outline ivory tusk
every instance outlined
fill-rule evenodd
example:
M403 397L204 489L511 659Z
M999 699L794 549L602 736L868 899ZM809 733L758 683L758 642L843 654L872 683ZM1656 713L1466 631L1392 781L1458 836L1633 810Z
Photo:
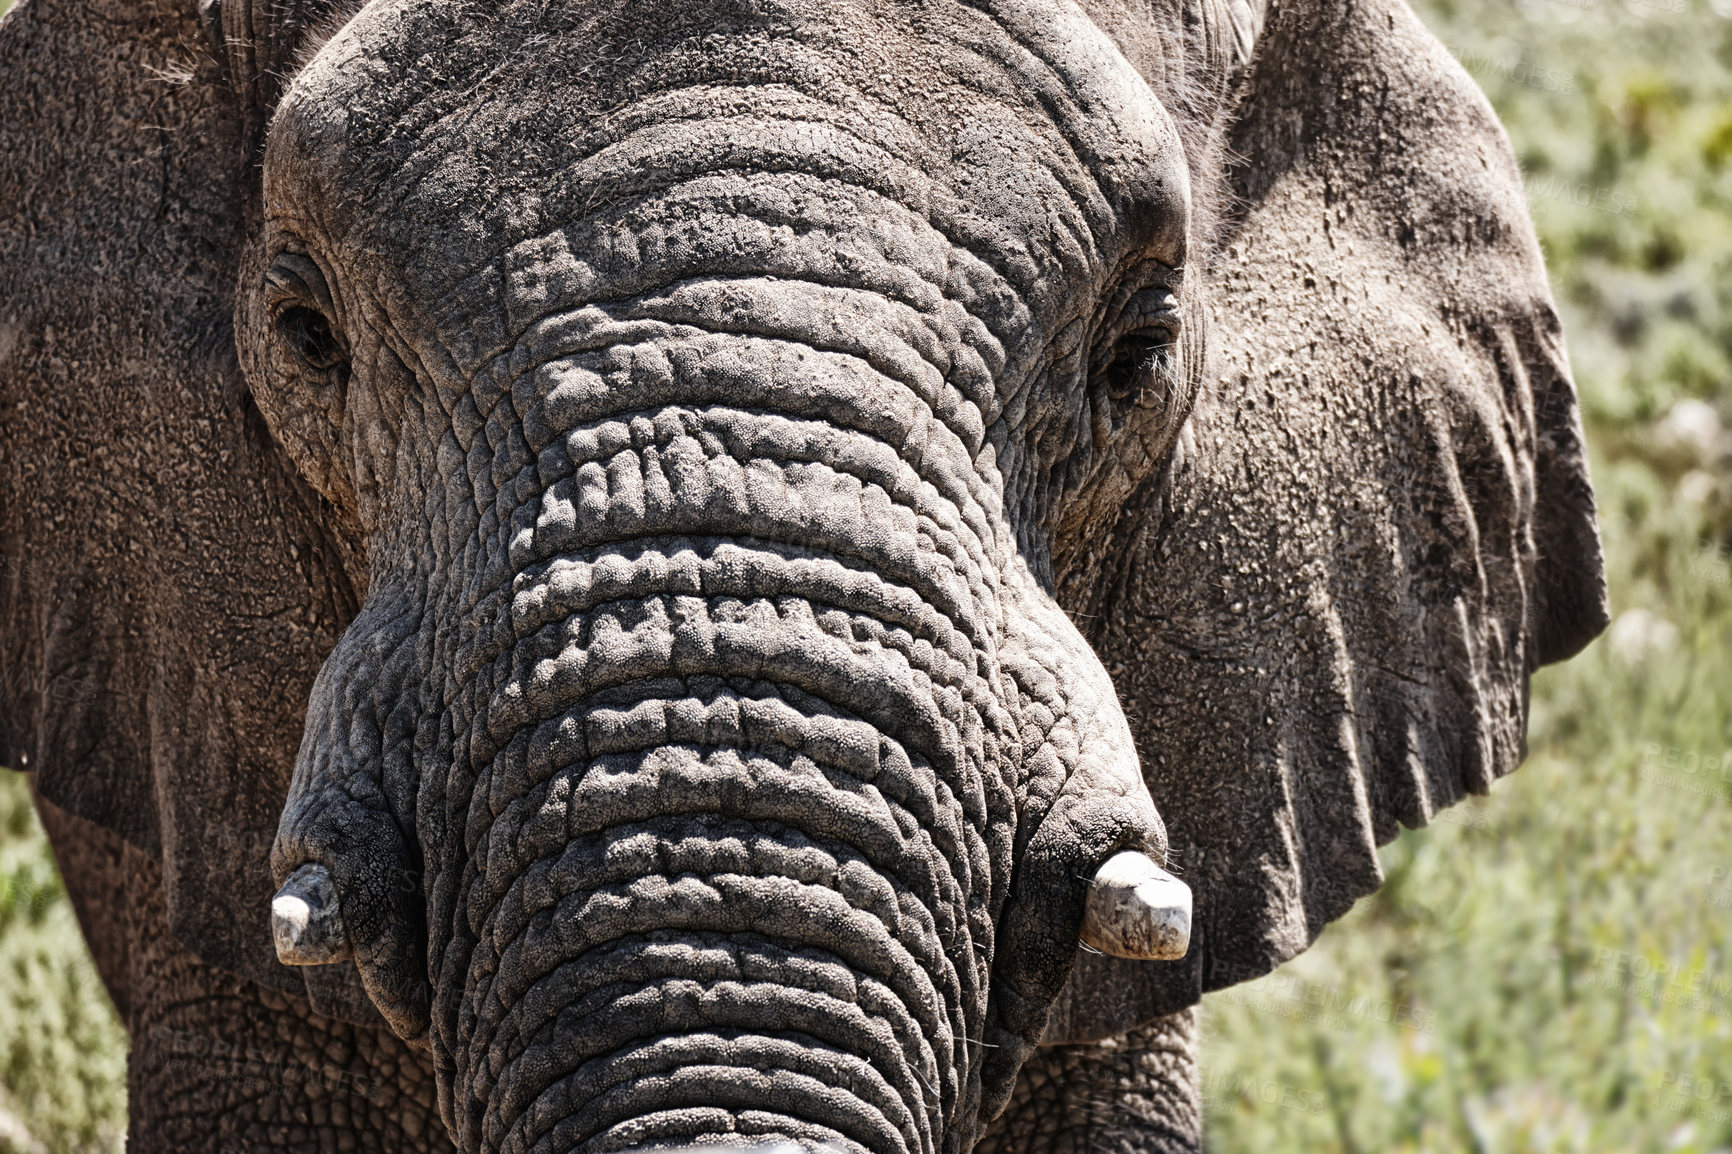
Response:
M1142 960L1175 960L1185 956L1189 945L1193 897L1188 886L1139 852L1124 851L1108 859L1097 872L1090 886L1080 938L1084 943L1112 956Z
M337 891L328 871L322 864L306 864L297 869L273 898L271 909L273 938L279 962L288 965L320 965L344 961L352 956L341 914Z

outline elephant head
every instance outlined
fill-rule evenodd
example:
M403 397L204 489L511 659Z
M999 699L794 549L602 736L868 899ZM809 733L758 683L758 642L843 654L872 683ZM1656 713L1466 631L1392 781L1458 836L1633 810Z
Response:
M0 189L4 493L6 668L5 752L60 806L115 830L162 860L174 933L205 960L394 1031L431 1055L445 1123L465 1151L590 1150L785 1139L878 1151L967 1150L1035 1044L1114 1034L1288 958L1379 880L1375 847L1519 762L1529 672L1577 650L1604 624L1604 587L1574 394L1513 160L1484 98L1395 0L919 3L374 0L366 6L27 2L0 27L0 58L52 97L3 125L24 183ZM1178 893L1164 861L1196 892L1192 949L1172 961ZM277 825L269 860L216 834ZM49 676L95 687L70 703L35 688ZM108 69L94 80L63 60L74 45Z

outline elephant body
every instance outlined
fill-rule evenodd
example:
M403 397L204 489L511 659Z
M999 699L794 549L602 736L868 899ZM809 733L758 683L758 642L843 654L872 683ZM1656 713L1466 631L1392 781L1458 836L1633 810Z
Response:
M784 1141L891 1152L1086 1146L1192 1150L1199 1140L1192 1008L1201 993L1268 972L1380 882L1375 847L1519 763L1530 671L1579 650L1605 623L1604 585L1573 387L1510 150L1481 95L1399 1L834 4L291 3L25 0L0 25L7 169L0 171L0 537L9 559L0 605L1 752L29 772L83 925L132 1035L132 1140L139 1149L615 1150ZM1095 870L1125 851L1164 861L1196 895L1189 953L1161 962L1083 952ZM310 869L333 896L321 954L270 931Z

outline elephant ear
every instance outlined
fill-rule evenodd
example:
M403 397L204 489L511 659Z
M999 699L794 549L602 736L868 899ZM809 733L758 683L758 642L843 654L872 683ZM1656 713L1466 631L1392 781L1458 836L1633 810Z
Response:
M252 215L253 156L274 83L312 11L290 0L183 0L23 0L0 23L0 285L0 751L7 766L32 771L42 794L67 812L113 831L162 862L173 932L203 960L267 985L303 992L304 978L276 962L268 931L269 854L313 677L358 603L329 514L286 466L243 385L232 342L233 290Z
M1325 925L1382 882L1376 847L1513 769L1523 757L1528 676L1538 665L1572 656L1603 628L1608 612L1583 436L1561 334L1511 149L1484 96L1400 0L1325 0L1270 6L1231 136L1230 213L1205 272L1208 327L1202 395L1167 468L1131 503L1093 556L1123 559L1089 573L1071 604L1082 612L1131 718L1150 789L1169 830L1174 866L1196 895L1192 951L1179 963L1137 963L1084 955L1048 1026L1047 1042L1101 1038L1193 1003L1204 992L1258 976L1305 949Z

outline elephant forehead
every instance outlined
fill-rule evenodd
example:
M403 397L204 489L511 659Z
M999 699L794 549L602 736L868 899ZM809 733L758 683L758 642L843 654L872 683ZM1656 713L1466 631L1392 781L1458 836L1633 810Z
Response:
M1039 0L994 5L714 4L672 0L586 5L507 4L491 9L418 0L377 0L322 49L293 84L273 128L266 169L268 207L276 219L310 224L359 252L411 252L446 285L517 244L585 220L630 228L649 203L693 180L792 172L881 197L886 218L904 213L972 250L994 252L1021 293L1055 280L1075 290L1112 274L1129 256L1182 264L1189 191L1184 158L1168 114L1111 42L1073 4ZM745 194L737 205L711 199L711 209L762 217L779 209ZM850 213L832 203L833 220Z

